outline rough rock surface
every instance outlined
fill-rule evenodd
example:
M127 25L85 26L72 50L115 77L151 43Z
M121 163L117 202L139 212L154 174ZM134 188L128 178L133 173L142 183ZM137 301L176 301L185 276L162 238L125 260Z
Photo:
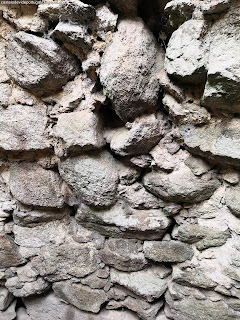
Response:
M240 6L238 0L124 0L81 0L51 1L39 3L8 3L1 0L0 9L0 320L240 320L240 142L239 102L240 93L239 53L239 20Z
M100 71L100 79L107 95L112 101L117 114L125 121L131 120L145 112L149 113L155 109L157 103L159 88L159 83L157 77L157 70L160 70L163 64L163 53L159 48L154 38L141 19L135 19L133 20L127 19L121 21L118 25L118 31L114 36L112 41L107 48L104 54Z
M72 78L78 73L79 69L77 61L73 56L54 42L37 36L22 32L17 32L7 49L7 71L10 77L18 84L24 88L33 92L37 95L45 95L51 93L60 89L66 82ZM64 68L62 68L62 64L64 64Z

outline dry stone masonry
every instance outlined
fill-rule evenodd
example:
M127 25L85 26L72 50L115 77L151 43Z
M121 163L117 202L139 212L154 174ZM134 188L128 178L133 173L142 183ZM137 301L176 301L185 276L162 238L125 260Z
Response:
M0 320L240 320L240 54L240 4L238 0L78 0L58 1L50 0L36 4L0 4Z

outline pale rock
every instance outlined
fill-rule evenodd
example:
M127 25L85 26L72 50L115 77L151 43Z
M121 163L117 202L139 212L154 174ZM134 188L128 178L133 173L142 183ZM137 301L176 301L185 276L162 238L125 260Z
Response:
M63 42L66 42L78 47L87 49L91 48L92 44L92 39L88 32L87 26L83 25L79 25L67 22L59 22L55 28L50 34L53 39L55 39L59 40Z
M238 118L228 119L221 119L213 118L208 125L204 126L196 126L189 124L183 125L179 127L180 135L186 147L192 152L210 159L223 164L233 165L239 168L240 151L239 153L240 138L239 129L240 125L240 121Z
M91 206L102 207L113 205L116 201L115 197L117 189L118 177L118 172L116 163L111 154L104 150L100 152L92 152L72 158L69 158L60 162L59 167L60 174L62 177L73 190L81 199L85 203Z
M137 166L141 168L147 168L151 166L152 164L152 157L150 155L146 154L147 155L141 155L133 157L130 159L131 163L132 163Z
M161 87L165 90L163 91L169 94L179 102L183 102L185 99L185 95L182 89L178 86L174 84L168 76L164 68L162 68L159 74L159 80Z
M171 220L163 214L162 209L140 210L133 209L119 202L109 209L96 210L85 206L78 210L76 218L84 227L96 230L102 234L107 236L114 237L133 238L143 240L161 239L171 224Z
M125 128L121 131L117 132L113 137L111 141L110 148L118 155L123 156L141 154L148 153L155 144L159 141L162 134L161 125L159 121L152 115L148 116L143 116L135 121L131 126L130 131Z
M6 44L2 39L0 42L0 81L1 83L9 80L9 77L6 71L6 64L7 62L5 54L6 50ZM1 21L0 19L0 26L2 26Z
M8 289L4 287L0 287L0 312L6 310L14 298L12 294L7 290Z
M2 109L0 115L0 149L8 151L25 151L44 150L50 148L50 144L45 134L45 130L47 123L46 109L44 106L36 105L32 107L28 106L18 105L11 105L6 109Z
M0 83L0 105L4 107L7 107L9 103L9 99L11 94L12 89L10 85L7 83Z
M10 190L13 196L19 201L27 205L31 205L39 207L50 208L59 208L63 207L64 201L63 196L61 192L61 180L59 174L51 170L46 170L38 165L28 162L30 163L23 163L12 166L10 170Z
M164 303L162 299L159 301L153 303L149 303L142 299L137 299L130 296L127 297L127 298L122 301L118 301L112 300L108 303L107 308L108 309L117 309L122 308L124 307L133 311L137 313L137 314L141 320L155 320L158 312L163 305L163 303Z
M225 169L221 170L221 175L223 179L224 180L229 183L233 185L239 184L238 183L240 179L238 171L237 171L233 169L226 169L224 170Z
M16 314L17 315L16 320L32 320L30 316L27 313L26 309L23 307L21 307L17 309Z
M105 243L104 247L100 254L102 261L106 264L112 266L117 269L123 271L138 271L142 269L146 266L147 262L144 255L141 251L142 246L139 241L130 239L125 239L109 238Z
M34 226L40 223L43 223L48 222L54 220L60 220L70 213L70 210L66 208L51 210L40 210L34 209L32 210L28 207L22 207L14 210L13 215L13 219L15 224L22 226Z
M21 251L28 257L33 257L31 261L32 265L44 279L51 281L59 281L65 279L69 279L72 277L83 277L93 272L97 269L98 258L96 249L94 243L81 243L75 242L71 234L71 221L69 218L65 218L61 221L55 220L57 221L50 222L30 228L22 227L15 225L13 230L16 243L21 246Z
M177 169L169 174L161 171L153 171L145 175L143 179L143 183L146 188L151 192L162 199L167 201L180 202L199 202L203 200L209 199L215 190L220 186L220 182L214 176L212 179L202 178L196 177L192 172L190 168L183 164Z
M104 290L92 289L88 286L82 285L81 283L77 283L70 281L64 281L62 282L58 282L53 284L53 289L54 291L60 299L65 301L76 307L81 310L95 313L99 312L102 304L108 300L107 295Z
M237 186L227 187L226 192L226 204L229 208L230 210L235 216L240 217L240 201L239 197L240 187L239 185L235 185Z
M88 22L93 19L94 19L95 15L95 9L92 5L88 5L78 0L69 0L66 4L66 2L51 3L41 4L38 7L38 13L51 21L66 20L68 20L82 24L84 24Z
M163 295L167 288L167 279L162 277L162 267L154 266L141 271L133 272L124 272L111 269L110 274L111 281L125 287L132 292L141 297L145 299L149 302L151 302L157 299Z
M207 172L211 169L211 166L202 159L198 157L195 157L190 155L185 161L185 163L192 171L196 176L199 176Z
M238 19L240 8L238 1L234 1L229 11L220 19L214 24L210 32L211 39L210 43L207 81L203 95L202 100L203 105L213 110L226 110L233 113L239 112L239 97L240 99L239 88L240 74L239 69L240 63L240 59L236 52L238 49L240 42ZM214 1L212 5L219 1Z
M7 70L8 74L12 80L22 87L31 91L38 96L46 95L58 90L79 72L79 66L75 57L55 43L54 41L46 39L20 31L13 38L9 43L6 54L7 58Z
M105 40L106 34L108 31L113 32L116 27L117 23L118 15L113 13L111 9L107 6L106 5L102 5L96 8L96 17L92 24L91 23L91 27L101 39Z
M156 320L168 320L168 319L165 314L164 311L159 311L161 312L157 315Z
M142 184L138 182L136 182L129 186L120 184L118 187L118 190L120 198L126 201L132 208L139 209L156 209L160 207L161 201L156 197L152 194L146 190Z
M206 78L206 50L208 46L208 41L204 37L204 20L190 20L185 22L173 33L171 37L166 51L165 68L168 75L173 77L183 82L192 83L199 83L203 82Z
M138 179L141 174L142 171L141 168L137 167L137 166L132 164L127 158L120 159L122 160L117 162L119 177L120 183L123 185L130 185L134 183Z
M178 262L183 262L187 260L191 260L194 254L193 250L190 246L180 242L181 241L168 240L170 241L145 241L144 244L143 249L145 257L152 260L159 262L169 262L173 263Z
M114 35L112 41L107 47L102 58L100 73L100 81L104 88L105 93L112 101L117 114L126 122L135 118L144 113L149 113L155 109L157 104L158 94L160 86L157 76L157 70L163 66L163 52L159 48L154 37L144 24L141 19L136 19L132 20L124 19L118 23L118 30Z
M14 320L16 318L16 314L15 310L17 301L15 299L11 304L6 310L2 311L0 311L1 320Z
M101 120L99 115L89 110L83 110L78 112L66 113L60 114L58 120L55 130L56 136L61 138L63 140L65 148L70 151L86 151L103 147L105 143L103 136Z
M49 283L39 276L38 272L32 268L31 262L21 267L16 268L13 272L12 276L7 278L5 285L8 290L16 297L24 297L36 294L40 294L47 290L49 287Z
M19 265L24 264L26 260L23 258L19 252L19 247L15 244L13 239L10 236L1 234L0 237L1 241L0 254L0 268L6 268Z
M180 103L177 102L176 99L169 94L165 94L164 98L163 99L163 104L167 109L171 117L179 124L188 124L188 123L197 125L206 124L210 121L211 117L210 113L203 107L197 104L193 103L184 102Z
M47 31L48 25L48 21L37 14L37 7L34 5L23 5L19 5L14 7L14 6L9 7L3 11L3 18L5 19L15 26L17 30L35 32L43 33Z

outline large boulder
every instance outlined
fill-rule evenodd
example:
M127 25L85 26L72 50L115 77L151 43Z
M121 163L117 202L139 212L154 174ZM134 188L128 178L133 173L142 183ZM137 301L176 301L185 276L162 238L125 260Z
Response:
M47 139L45 132L46 125L48 120L46 114L46 107L38 105L31 106L23 105L11 105L6 109L1 108L0 117L0 149L8 151L25 151L44 150L50 148L50 143Z
M113 205L115 202L116 193L118 181L118 172L116 163L112 155L105 150L100 152L92 152L72 158L69 158L60 162L59 167L60 174L62 177L73 190L82 200L85 203L91 206L101 207Z
M154 37L144 24L141 19L123 19L118 25L118 30L113 37L112 41L106 49L103 56L100 71L100 80L104 88L106 94L112 101L117 114L125 121L132 120L136 117L144 113L149 113L155 109L157 102L160 85L157 77L157 73L163 65L164 54L159 48Z
M38 96L46 95L58 90L79 72L79 66L76 58L64 49L63 49L53 41L20 31L14 35L13 39L9 43L6 54L7 56L7 71L11 79L22 87L31 91Z
M84 227L96 230L102 234L107 236L114 237L133 238L143 240L161 239L171 224L171 220L167 217L165 215L162 209L140 210L133 209L119 202L109 209L97 210L85 206L79 209L76 218Z
M157 196L167 201L182 202L197 202L208 199L213 193L220 185L220 182L215 177L211 179L204 178L200 178L194 175L190 168L183 164L181 164L178 169L170 173L168 173L161 171L153 171L144 175L143 182L146 188Z
M64 200L63 196L61 192L61 180L59 174L51 170L47 170L36 164L30 163L22 163L17 165L13 165L10 170L10 190L12 194L16 199L25 204L39 207L56 208L54 207L61 208L64 204Z
M238 21L240 10L240 6L238 1L231 3L231 9L218 20L213 26L210 33L211 40L210 41L209 55L208 68L207 81L203 95L202 101L204 105L214 110L227 110L233 113L240 111L239 104L240 94L239 90L240 82L240 57L236 53L240 44L240 27Z
M197 83L202 82L206 79L206 61L207 63L206 57L207 41L204 36L204 20L189 20L182 25L173 33L171 37L166 51L165 68L166 72L171 76L183 82Z

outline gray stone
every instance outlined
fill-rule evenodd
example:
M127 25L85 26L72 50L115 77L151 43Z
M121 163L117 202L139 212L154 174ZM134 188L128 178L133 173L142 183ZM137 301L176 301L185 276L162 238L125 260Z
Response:
M16 243L21 246L21 252L23 252L25 257L32 257L31 263L34 269L38 271L39 274L49 281L59 281L73 277L81 278L95 271L98 263L97 251L93 242L79 243L74 241L72 234L73 230L72 230L69 218L65 218L61 221L55 221L47 223L30 228L22 227L15 225L13 230Z
M4 82L10 79L6 71L6 63L7 63L5 54L6 50L6 46L5 42L1 40L0 43L0 82Z
M134 183L139 177L140 176L142 171L141 168L137 167L137 166L132 164L127 158L124 158L117 162L118 166L119 176L120 183L124 185L130 185Z
M40 166L36 164L28 163L22 163L17 165L13 165L10 170L10 190L13 196L19 201L27 205L31 205L39 207L58 208L62 207L64 203L64 199L61 190L61 183L60 176L55 172L51 170L45 170Z
M144 116L136 120L132 125L130 130L125 129L125 128L121 131L116 133L112 138L110 146L112 150L117 154L121 156L134 155L148 153L152 148L159 141L162 134L161 126L158 120L152 115L150 116Z
M4 311L0 311L1 320L14 320L16 316L16 314L15 310L17 301L15 301L17 300L13 301L9 307Z
M21 32L16 33L12 41L10 41L7 50L7 71L11 79L22 87L31 91L38 96L46 95L58 90L79 72L79 66L76 58L64 49L63 49L53 41L20 31Z
M171 241L145 241L144 244L143 248L145 257L152 260L159 262L169 262L173 263L178 262L183 262L192 258L194 253L192 248L188 245L184 244L179 241L169 240Z
M102 261L106 264L112 266L117 269L123 271L138 271L142 269L146 266L147 262L144 255L141 251L142 245L137 240L125 239L119 239L109 238L105 243L104 247L100 254Z
M230 8L230 0L214 0L216 1L211 1L205 2L201 4L201 9L204 15L217 14L221 13L224 11L225 11Z
M141 271L133 272L123 272L111 269L110 275L111 281L125 287L132 292L145 299L149 302L151 302L157 299L163 295L167 288L167 279L162 277L162 267L154 266Z
M6 268L14 266L17 266L25 263L25 259L23 258L19 252L19 247L15 244L13 239L10 236L1 234L0 237L1 241L0 254L0 268Z
M211 166L202 159L198 157L190 156L185 160L185 163L192 171L196 176L199 176L207 172L211 169Z
M144 113L149 113L155 109L157 101L160 84L157 78L156 69L163 67L163 53L158 47L156 41L151 33L146 27L141 19L136 19L132 20L124 19L118 25L118 30L113 37L112 41L106 49L103 56L100 71L100 80L104 88L106 94L112 101L117 114L125 121L131 120Z
M110 8L107 7L109 6L103 5L96 8L96 16L95 21L91 24L91 28L95 31L98 36L105 40L106 35L109 31L113 32L117 24L117 21L118 15L113 13Z
M73 190L81 199L85 203L91 206L102 207L113 205L117 199L115 199L118 180L118 175L117 164L111 154L106 151L97 152L93 152L72 158L69 158L60 162L59 167L60 174L62 177Z
M226 205L228 206L230 210L235 216L240 217L240 197L239 199L240 186L238 185L233 187L228 187L226 190Z
M240 58L235 54L238 49L240 42L240 28L238 23L238 19L240 8L238 1L233 3L229 12L216 22L211 30L211 42L209 50L208 72L207 81L203 95L202 102L205 106L213 110L226 110L232 112L239 112L239 101L240 95L239 90L240 74L239 70L240 62Z
M63 139L65 148L71 151L78 150L90 150L100 148L104 146L105 142L103 138L102 125L98 114L94 113L89 110L83 110L77 112L60 114L55 130L57 136Z
M179 127L180 135L183 140L186 147L192 152L201 155L217 162L233 165L239 167L240 151L240 136L239 131L240 125L240 121L238 118L230 119L224 119L220 121L214 117L207 126L194 126L190 124L183 125Z
M137 182L136 182L129 186L120 184L118 187L118 190L120 198L126 201L132 208L139 209L156 209L160 207L161 201L156 197L146 190L143 185Z
M11 94L12 90L11 86L7 83L0 83L0 105L4 107L7 107L9 103L9 98Z
M187 83L199 83L203 82L206 78L206 57L205 55L207 46L208 46L207 42L204 38L204 20L189 20L180 26L172 35L168 44L166 52L165 69L168 75Z
M112 309L127 308L137 313L138 317L142 320L155 320L158 312L163 305L163 300L158 301L153 303L148 303L148 302L144 300L139 298L139 299L129 296L123 300L119 301L112 300L108 303L107 307L108 309Z
M197 202L208 199L213 193L220 185L220 182L215 178L209 179L199 178L195 176L192 172L190 168L185 165L181 165L178 169L170 173L169 174L161 171L153 171L145 175L143 179L144 186L151 192L157 196L167 201L180 202Z
M110 209L96 210L85 207L79 208L76 218L84 227L96 230L102 234L107 236L114 237L133 238L143 240L161 239L171 224L171 220L163 214L162 209L140 210L133 209L120 203L118 203Z
M16 297L25 297L36 294L40 294L47 290L49 287L49 283L39 276L38 272L32 267L31 263L29 263L21 267L15 268L17 269L11 272L13 272L12 276L7 278L5 285L8 290Z
M6 310L14 298L12 294L7 290L8 289L4 287L0 287L0 312Z
M179 124L189 124L187 123L198 125L206 124L210 121L211 117L210 113L203 107L197 104L193 103L184 102L180 103L176 101L176 99L169 94L165 94L165 95L162 101L164 105L167 109L171 117Z
M88 32L87 26L82 25L78 25L67 22L59 22L57 26L55 28L51 33L51 37L58 40L72 44L78 47L87 49L91 48L92 44L92 39Z
M166 296L166 300L171 310L171 317L180 320L199 320L203 319L208 320L215 320L222 319L220 320L239 319L240 313L228 307L227 303L223 300L218 299L218 300L212 301L209 299L200 300L196 298L192 295L188 293L188 295L184 296L182 295L180 299L173 299L168 293Z
M25 151L44 150L50 148L50 144L45 135L45 129L47 124L46 107L36 105L32 107L28 106L18 105L11 105L6 109L1 109L0 116L0 149L8 151Z
M83 285L80 283L75 283L71 281L64 281L62 282L58 282L53 284L53 289L54 291L60 299L65 301L76 307L81 310L85 311L89 311L95 313L99 312L102 304L108 300L107 296L104 290L92 289L88 286Z
M83 24L90 21L90 20L94 19L95 15L95 9L92 5L88 5L78 0L70 0L66 2L51 3L41 4L38 7L38 13L49 19L50 21L67 20L73 21L78 23Z
M26 309L23 307L21 307L17 309L16 314L17 315L16 319L19 320L31 320L31 318L27 313Z

